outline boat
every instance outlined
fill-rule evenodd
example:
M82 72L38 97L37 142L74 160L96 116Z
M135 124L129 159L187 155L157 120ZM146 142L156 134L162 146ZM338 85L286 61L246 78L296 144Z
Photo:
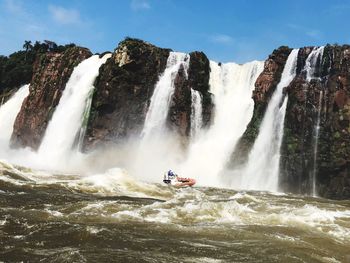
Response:
M196 180L192 178L188 178L178 177L177 178L174 183L173 185L176 187L185 187L189 186L192 187L196 182Z
M175 187L184 187L193 186L196 182L196 180L192 178L179 177L178 175L174 173L170 170L169 172L164 174L164 177L163 182L166 184L171 185Z

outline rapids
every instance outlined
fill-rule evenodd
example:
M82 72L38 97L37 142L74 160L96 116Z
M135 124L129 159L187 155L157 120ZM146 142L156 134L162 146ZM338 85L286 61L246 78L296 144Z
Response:
M350 242L350 201L334 201L318 198L261 192L238 191L226 189L208 188L193 188L175 189L159 184L140 182L120 169L111 169L104 173L88 176L53 174L12 165L4 161L0 163L0 260L11 261L92 262L236 262L348 262L350 258L349 250Z

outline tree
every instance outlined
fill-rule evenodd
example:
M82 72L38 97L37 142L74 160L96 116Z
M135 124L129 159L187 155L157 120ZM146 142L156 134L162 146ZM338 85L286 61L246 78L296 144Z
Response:
M28 51L33 49L33 47L30 40L29 41L25 40L23 47L24 48L26 52L25 56L25 60L27 60L27 55Z
M39 50L41 46L41 45L40 41L35 41L34 46L34 51L37 51L35 52L39 51Z
M57 44L55 42L48 40L44 40L45 43L48 47L49 51L53 51L57 48Z
M27 50L32 50L33 46L32 47L32 42L29 40L28 42L26 39L23 45L23 47L27 53L29 51Z

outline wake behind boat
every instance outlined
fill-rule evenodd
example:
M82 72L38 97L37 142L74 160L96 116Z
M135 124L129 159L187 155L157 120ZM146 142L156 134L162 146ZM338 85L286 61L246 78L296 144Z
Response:
M164 177L163 182L166 184L171 185L177 187L184 187L193 186L196 182L196 180L192 178L190 178L180 177L171 170L170 170L164 174Z

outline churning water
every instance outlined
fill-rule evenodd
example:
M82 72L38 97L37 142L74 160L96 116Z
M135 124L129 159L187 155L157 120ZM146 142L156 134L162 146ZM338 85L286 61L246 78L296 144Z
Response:
M36 262L40 261L63 262L308 262L350 262L350 201L333 201L317 198L286 195L275 195L264 192L238 192L233 190L210 188L194 188L176 189L159 184L143 183L133 178L121 169L111 169L105 173L86 176L49 174L0 162L0 261L25 261Z

